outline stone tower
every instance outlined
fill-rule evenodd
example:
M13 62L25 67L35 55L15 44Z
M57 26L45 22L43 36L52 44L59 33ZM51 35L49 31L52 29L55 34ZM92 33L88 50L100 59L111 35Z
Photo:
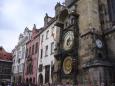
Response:
M60 27L60 40L58 44L57 49L58 49L55 55L55 57L57 60L58 66L54 66L54 71L57 67L57 71L55 71L55 77L57 73L57 81L60 82L65 83L78 84L86 86L92 85L90 86L99 86L103 85L105 86L109 86L114 82L114 78L111 77L114 76L114 69L112 72L112 68L114 68L114 59L115 49L114 45L112 48L112 44L115 43L114 40L114 14L115 16L114 11L112 13L112 11L114 7L110 7L113 0L65 0L65 4L58 14L56 26ZM110 12L111 11L112 15L110 18ZM109 56L112 54L113 57Z

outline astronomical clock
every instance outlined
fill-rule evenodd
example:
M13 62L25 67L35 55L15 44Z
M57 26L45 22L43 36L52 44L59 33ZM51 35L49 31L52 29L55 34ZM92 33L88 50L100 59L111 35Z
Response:
M60 31L60 39L58 47L59 47L58 50L57 56L56 54L55 56L60 63L59 66L60 64L60 69L58 70L59 74L58 72L58 78L60 74L60 79L58 80L62 81L67 82L69 79L70 83L73 83L73 81L76 81L77 65L78 61L77 63L78 55L78 48L79 44L78 46L79 40L78 42L79 38L79 34L78 21L78 15L77 13L73 11L69 13L68 10L67 11L65 8L64 13L68 13L67 14L61 15L61 14L60 12L60 16L63 17L63 23L62 22L62 18L60 18L61 22ZM57 25L59 25L58 23ZM62 25L63 24L63 28ZM58 19L59 21L59 18Z
M72 58L73 57L69 56L65 58L63 62L63 72L66 74L70 74L72 71Z
M63 39L63 49L66 51L71 50L73 48L74 42L74 32L73 31L69 31L65 33Z

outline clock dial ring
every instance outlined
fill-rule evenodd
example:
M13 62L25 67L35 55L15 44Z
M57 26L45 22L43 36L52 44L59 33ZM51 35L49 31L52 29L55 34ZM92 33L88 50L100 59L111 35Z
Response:
M69 56L65 58L63 64L63 70L65 74L70 74L72 70L72 60L71 56Z
M64 38L63 42L64 40L63 45L63 49L65 50L69 50L73 47L74 39L74 35L73 31L67 31L69 32L65 33Z
M96 45L98 48L102 48L103 46L103 44L101 40L99 39L96 40Z

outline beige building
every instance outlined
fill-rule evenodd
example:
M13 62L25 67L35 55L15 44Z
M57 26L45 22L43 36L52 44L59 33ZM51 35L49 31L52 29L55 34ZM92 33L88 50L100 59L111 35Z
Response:
M54 54L56 44L56 40L58 36L58 34L57 34L59 31L57 27L55 25L55 20L56 22L55 18L49 17L47 13L46 16L44 18L44 26L45 27L41 28L40 36L38 37L40 37L39 48L38 63L38 67L37 76L38 81L37 79L39 85L42 84L52 83L52 74L54 62L55 61Z
M115 83L115 46L114 47L115 39L115 5L114 7L115 1L113 0L65 0L65 6L61 5L58 3L55 8L56 12L56 17L57 19L56 26L60 27L60 39L58 43L57 49L58 49L55 53L55 58L58 60L55 62L54 69L54 76L53 82L59 82L66 83L77 84L81 86L110 86L114 83Z

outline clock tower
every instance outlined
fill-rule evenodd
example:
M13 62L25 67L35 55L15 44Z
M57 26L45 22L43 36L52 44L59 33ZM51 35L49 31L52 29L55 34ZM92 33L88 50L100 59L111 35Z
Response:
M99 86L103 85L106 86L110 86L111 80L111 70L112 66L108 58L107 53L107 45L105 39L103 29L104 31L103 20L103 16L105 16L106 14L104 15L103 10L107 12L107 9L103 9L103 4L105 4L104 0L65 0L65 6L62 7L59 14L58 14L56 26L60 27L60 39L58 44L57 45L57 51L55 55L56 61L56 65L58 65L54 67L54 71L57 67L57 69L55 72L55 76L57 76L57 82L67 83L68 82L74 85L93 86Z
M77 63L78 59L78 55L79 39L79 34L78 19L79 15L77 13L75 9L72 9L71 11L65 6L63 6L57 18L56 26L60 27L60 39L58 44L57 45L58 49L57 47L57 53L55 55L56 60L54 69L55 72L54 77L55 75L55 79L57 77L56 83L57 82L67 83L76 84L77 82L77 78L76 76L78 69L77 70L78 66L77 68L78 61ZM68 1L66 2L67 6L73 5L71 4L73 4L73 0L70 5L69 5ZM57 71L55 71L56 70L57 68Z

